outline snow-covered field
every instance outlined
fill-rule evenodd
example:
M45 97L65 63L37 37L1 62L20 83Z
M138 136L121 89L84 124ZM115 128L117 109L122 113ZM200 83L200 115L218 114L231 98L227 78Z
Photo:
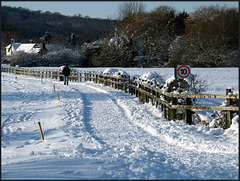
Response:
M74 179L78 180L85 179L177 179L239 179L239 141L238 137L239 131L238 116L234 118L233 123L229 129L211 128L201 125L188 125L183 121L168 121L164 119L161 111L150 104L140 104L136 97L119 90L90 82L72 83L68 86L64 86L62 82L45 78L41 84L41 79L27 76L14 74L2 73L2 86L1 99L2 103L1 122L2 179ZM238 91L238 68L193 69L192 73L207 78L209 86L205 93L225 94L226 88L230 87ZM131 75L141 75L147 72L157 72L166 79L172 76L173 69L118 68L125 71ZM45 140L41 140L38 122L41 124ZM213 103L215 105L221 104L222 99ZM90 69L91 70L104 70L104 68ZM60 101L56 98L59 92ZM55 84L55 91L52 89Z

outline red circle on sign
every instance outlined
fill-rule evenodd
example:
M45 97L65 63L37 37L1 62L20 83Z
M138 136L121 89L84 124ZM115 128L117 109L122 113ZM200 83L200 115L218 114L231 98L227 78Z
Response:
M190 74L190 70L188 66L183 65L179 67L177 71L179 77L184 78L188 77ZM186 76L182 76L179 71L180 71L181 68L187 68L188 70L188 72Z

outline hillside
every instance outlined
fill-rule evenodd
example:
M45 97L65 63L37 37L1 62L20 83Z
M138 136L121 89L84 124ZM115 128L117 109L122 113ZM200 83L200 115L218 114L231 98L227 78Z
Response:
M114 21L106 19L93 19L89 17L84 18L80 16L66 16L61 14L57 12L53 13L46 11L47 12L37 11L32 11L24 8L18 7L19 8L4 6L1 9L1 15L2 19L1 26L1 33L13 32L17 32L27 39L27 40L32 39L38 39L45 34L46 30L55 35L55 37L64 37L71 36L71 33L75 33L81 37L82 41L91 40L104 36L110 32L113 28Z

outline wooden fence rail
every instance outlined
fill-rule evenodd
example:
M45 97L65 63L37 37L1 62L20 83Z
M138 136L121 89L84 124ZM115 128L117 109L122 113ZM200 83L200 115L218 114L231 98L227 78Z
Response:
M226 111L227 128L230 127L232 117L233 113L239 111L239 107L232 105L233 99L239 103L239 95L231 95L231 89L226 89L226 95L218 94L182 94L172 93L166 92L156 87L138 81L134 78L130 78L130 76L120 76L108 75L92 72L72 72L70 77L70 81L77 82L92 81L95 83L103 84L106 86L110 86L114 88L119 90L123 90L127 93L138 96L140 103L149 103L151 99L151 104L156 106L156 109L160 104L161 109L164 113L164 117L169 120L176 120L179 118L178 114L179 110L181 113L184 109L185 114L183 118L187 123L192 124L192 119L193 115L197 116L196 115L193 110L195 109L216 110ZM35 76L33 77L47 78L58 79L63 80L63 75L59 71L55 70L38 70L23 68L1 67L1 71L4 72ZM192 105L192 98L206 98L211 99L222 98L226 99L227 105L225 106L212 106L196 105ZM177 104L177 99L181 98L186 99L185 104ZM168 100L171 99L171 101Z

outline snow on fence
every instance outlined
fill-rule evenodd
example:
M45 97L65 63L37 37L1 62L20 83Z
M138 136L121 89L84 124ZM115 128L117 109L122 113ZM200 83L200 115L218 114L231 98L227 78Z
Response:
M226 89L226 95L216 94L184 94L172 93L166 92L160 89L155 86L145 84L139 81L133 77L122 75L123 76L106 75L101 73L91 72L72 72L70 77L70 81L78 82L87 81L92 81L96 83L103 84L106 86L110 86L116 89L123 90L127 93L138 96L140 103L149 103L151 99L151 104L156 106L156 109L160 104L161 108L161 111L164 112L164 117L169 120L173 120L184 119L188 124L192 124L192 117L194 116L200 119L198 115L193 111L194 109L215 110L219 110L226 111L227 128L229 128L231 124L231 120L234 112L239 112L239 107L232 105L234 99L239 102L239 94L231 95L232 89ZM38 70L22 68L5 67L1 67L1 71L4 72L35 76L33 77L48 78L63 80L63 75L59 71L53 70ZM208 98L213 99L220 98L225 98L227 103L226 106L213 106L193 105L191 100L195 98ZM176 103L178 98L182 98L186 99L185 104L181 105ZM185 110L183 115L182 113L184 109Z

